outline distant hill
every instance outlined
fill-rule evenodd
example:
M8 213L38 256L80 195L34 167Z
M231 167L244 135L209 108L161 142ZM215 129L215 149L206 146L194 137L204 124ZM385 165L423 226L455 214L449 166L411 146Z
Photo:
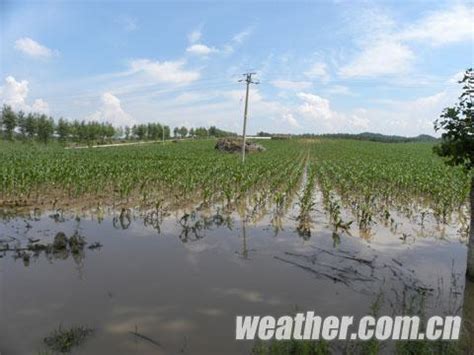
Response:
M409 137L394 135L386 135L378 133L368 132L362 132L364 133L356 134L339 133L335 134L313 134L291 135L286 135L284 136L303 137L321 137L337 139L349 139L364 140L380 142L389 142L394 143L401 142L436 142L438 138L425 134L421 134L415 137ZM264 132L260 132L256 135L259 136L278 137L278 134L272 134Z
M378 133L366 132L358 134L336 134L322 135L325 136L330 136L334 138L347 138L365 140L375 141L382 142L433 142L439 140L432 136L424 134L419 135L415 137L409 137L394 135L386 135Z

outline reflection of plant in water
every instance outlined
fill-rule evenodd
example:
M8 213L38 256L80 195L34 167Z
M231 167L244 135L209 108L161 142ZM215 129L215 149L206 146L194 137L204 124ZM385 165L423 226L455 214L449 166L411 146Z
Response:
M193 211L190 213L186 213L180 218L179 223L182 229L180 233L179 237L182 242L195 241L204 238L203 232L215 226L218 227L225 226L231 230L232 228L232 218L229 216L223 216L218 209L217 213L209 217L200 215Z
M272 216L271 223L272 226L274 231L274 235L277 236L279 232L283 230L283 218L281 214L277 212Z
M143 218L145 227L146 226L150 226L155 229L159 234L161 230L161 225L163 221L164 218L169 215L164 205L164 201L165 200L161 199L157 201L153 210L149 211L145 214Z
M121 212L119 216L120 217L114 216L114 217L112 221L113 222L113 226L118 229L120 228L124 230L129 228L130 225L132 220L132 213L130 209L128 209L122 208Z
M316 175L316 170L315 166L311 164L307 169L307 179L306 184L302 193L299 199L298 205L300 209L299 214L297 218L298 223L297 230L298 234L305 239L309 239L311 235L311 219L310 214L313 210L315 205L314 196L315 179Z
M44 338L44 342L51 350L63 353L67 353L71 351L74 347L81 345L89 336L93 334L93 329L81 326L74 326L70 328L63 328L59 325L58 329L54 330L50 336Z
M71 256L77 264L81 263L85 256L84 250L87 243L84 237L77 232L76 232L69 238L62 232L57 232L52 243L41 243L39 239L29 239L28 244L24 247L14 246L10 246L10 244L2 242L0 251L4 255L8 252L12 252L14 259L22 259L25 266L29 266L31 257L37 258L42 254L44 254L48 260L52 261L54 259L64 260ZM97 249L102 246L99 242L94 242L86 248L91 249Z
M333 247L336 248L340 245L341 241L340 236L337 232L333 232L332 235L333 243Z

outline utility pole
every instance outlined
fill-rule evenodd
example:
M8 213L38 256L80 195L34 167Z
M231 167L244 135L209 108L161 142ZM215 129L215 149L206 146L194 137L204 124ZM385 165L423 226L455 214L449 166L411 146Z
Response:
M162 125L162 142L164 145L165 139L165 125Z
M245 81L246 83L246 91L245 104L244 113L243 132L242 153L242 163L246 162L245 161L246 136L246 132L247 116L248 108L249 88L250 84L259 84L259 82L256 82L252 81L252 75L253 75L257 74L253 72L251 73L246 73L242 75L246 78L238 81L241 82Z

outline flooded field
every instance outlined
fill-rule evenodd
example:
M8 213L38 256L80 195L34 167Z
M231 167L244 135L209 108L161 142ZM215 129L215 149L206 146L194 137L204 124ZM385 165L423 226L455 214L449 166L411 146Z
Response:
M290 213L281 222L277 231L270 217L255 222L247 221L236 214L223 215L196 212L183 221L180 212L164 218L158 227L149 225L139 212L130 212L126 222L118 216L108 215L102 219L86 214L59 214L53 211L34 216L4 220L1 224L3 246L8 244L10 249L34 245L53 245L59 233L70 240L74 236L82 236L87 244L78 251L67 247L62 250L39 250L26 257L18 251L4 250L1 257L2 306L1 352L7 354L35 354L47 348L43 340L58 327L83 326L95 331L74 353L157 354L187 353L192 354L250 354L253 342L235 342L235 315L278 315L291 314L297 310L314 310L323 316L348 314L360 316L370 313L374 303L381 297L379 314L400 314L411 311L416 313L423 297L423 314L460 314L463 302L466 247L459 239L455 229L445 229L442 235L435 228L424 237L404 239L382 227L371 240L331 231L323 214L313 214L315 227L310 238L302 238L295 230L295 216Z
M432 154L430 144L391 144L345 141L298 140L264 143L268 151L251 156L243 167L236 156L216 153L210 141L163 146L153 145L77 152L51 149L35 152L25 147L2 152L9 168L3 169L0 231L1 313L0 352L7 354L48 354L58 352L85 354L241 354L260 353L252 341L235 341L236 315L285 315L314 310L320 316L418 315L423 319L432 315L463 315L472 298L465 284L468 230L467 194L469 177L459 169L450 168ZM421 345L433 353L446 353L451 345L430 343L381 344L336 341L329 345L331 354L417 353Z

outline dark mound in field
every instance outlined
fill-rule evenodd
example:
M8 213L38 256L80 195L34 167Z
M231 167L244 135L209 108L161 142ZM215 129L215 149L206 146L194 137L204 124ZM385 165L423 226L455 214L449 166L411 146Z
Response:
M242 150L242 139L228 138L224 138L218 140L215 146L215 150L216 149L223 152L236 153L240 153ZM248 152L258 152L265 151L264 147L258 144L246 140L246 144L245 151Z

